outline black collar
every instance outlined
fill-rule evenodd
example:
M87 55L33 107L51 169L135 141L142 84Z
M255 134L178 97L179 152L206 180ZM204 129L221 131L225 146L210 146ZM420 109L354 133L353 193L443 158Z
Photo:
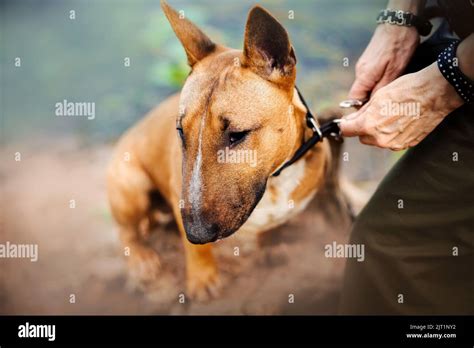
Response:
M302 157L314 146L325 137L329 136L333 136L335 137L340 136L339 120L338 119L330 121L319 127L305 100L297 87L295 86L299 97L302 103L306 109L306 126L313 131L313 135L298 148L292 158L283 164L272 176L278 176L282 170L286 168L298 160Z

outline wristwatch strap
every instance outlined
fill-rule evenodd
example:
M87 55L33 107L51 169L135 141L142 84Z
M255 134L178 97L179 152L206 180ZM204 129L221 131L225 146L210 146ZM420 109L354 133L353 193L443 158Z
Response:
M377 18L377 24L386 23L394 25L405 26L409 27L413 26L417 29L418 33L422 36L426 36L430 33L432 28L432 24L426 19L420 16L415 15L410 12L406 12L401 10L383 9L385 10L381 10Z

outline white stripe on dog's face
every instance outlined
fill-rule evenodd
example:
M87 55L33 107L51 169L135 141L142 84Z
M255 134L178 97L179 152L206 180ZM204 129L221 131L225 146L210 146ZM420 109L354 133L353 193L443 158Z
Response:
M200 223L201 218L200 215L201 211L202 193L202 178L201 174L202 162L202 142L203 132L207 114L207 111L203 116L201 120L199 131L198 142L198 150L195 162L192 171L189 189L189 200L192 208L194 223Z

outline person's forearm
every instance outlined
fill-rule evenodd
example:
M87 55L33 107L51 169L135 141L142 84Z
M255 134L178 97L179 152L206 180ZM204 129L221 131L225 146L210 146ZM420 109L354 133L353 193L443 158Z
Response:
M457 49L456 55L459 61L459 68L469 79L474 80L474 35L472 32L469 36L460 43Z
M401 10L413 13L414 14L419 14L422 8L424 7L426 0L389 0L387 7L388 8L395 10Z

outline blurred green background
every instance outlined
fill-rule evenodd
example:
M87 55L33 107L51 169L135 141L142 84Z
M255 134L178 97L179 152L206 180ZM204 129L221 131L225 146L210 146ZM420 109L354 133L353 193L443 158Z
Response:
M52 0L32 1L1 1L1 48L3 135L6 141L59 136L74 137L87 144L113 140L154 106L180 88L188 72L184 52L161 10L159 0ZM340 98L344 97L352 81L355 62L367 44L375 26L374 19L379 9L384 7L385 1L366 0L362 1L336 0L302 1L269 0L258 2L278 18L289 32L298 57L298 84L313 108L317 110L329 105L336 105ZM201 27L213 40L235 48L241 48L247 13L256 1L170 0L170 5L185 12L186 16ZM54 104L64 99L75 102L96 102L96 118L88 121L86 117L56 117ZM130 57L130 67L123 66L125 57ZM15 67L15 57L21 58L21 67ZM294 11L294 19L288 19L289 11ZM70 10L75 11L75 19L70 19ZM346 56L349 60L349 66L342 65Z

